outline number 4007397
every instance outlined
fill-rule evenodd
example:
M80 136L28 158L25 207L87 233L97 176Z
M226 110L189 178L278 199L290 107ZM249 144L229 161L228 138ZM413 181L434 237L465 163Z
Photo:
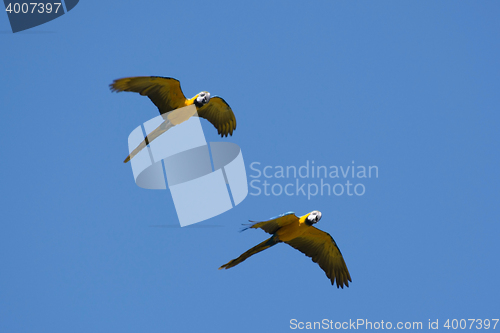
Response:
M29 13L41 13L39 14L45 13L49 14L53 12L57 13L62 3L9 3L7 7L6 6L6 10L9 14L13 12L14 14L22 13L26 14Z

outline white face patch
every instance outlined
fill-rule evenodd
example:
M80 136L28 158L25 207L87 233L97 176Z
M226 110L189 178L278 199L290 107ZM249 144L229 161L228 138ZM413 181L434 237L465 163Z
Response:
M200 92L198 95L197 99L196 99L198 103L204 105L209 102L210 98L210 93L208 92Z
M314 212L311 212L307 218L307 219L313 223L316 223L320 220L322 215L321 212L317 211L312 211Z

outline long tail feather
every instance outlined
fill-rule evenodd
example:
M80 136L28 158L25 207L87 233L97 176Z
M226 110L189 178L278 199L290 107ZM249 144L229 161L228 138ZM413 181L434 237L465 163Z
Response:
M277 238L273 236L245 252L237 258L220 267L219 270L225 268L223 269L227 269L235 266L247 259L247 258L268 248L273 246L278 243Z
M167 120L154 130L145 138L143 142L140 143L138 147L133 150L130 154L124 161L124 164L128 162L151 142L169 129L174 126Z
M249 220L250 223L242 223L243 226L247 226L245 227L244 227L239 231L242 232L246 230L251 228L254 224L258 223L259 222Z

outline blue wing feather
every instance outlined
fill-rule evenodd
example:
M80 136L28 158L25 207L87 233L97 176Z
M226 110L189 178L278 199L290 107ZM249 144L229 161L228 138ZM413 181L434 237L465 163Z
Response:
M266 222L266 221L252 221L250 220L248 221L252 223L246 223L241 225L248 225L248 227L245 227L240 230L240 232L242 232L250 228L255 224L257 223ZM295 213L291 211L284 213L277 216L271 218L267 220L268 221L269 221L282 217L293 214L295 215Z

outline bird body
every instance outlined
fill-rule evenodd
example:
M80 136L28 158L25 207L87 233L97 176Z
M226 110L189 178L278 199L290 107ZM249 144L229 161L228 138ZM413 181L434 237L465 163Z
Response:
M305 222L308 215L304 215L299 219L298 223L290 223L278 229L275 234L277 235L280 241L285 242L290 241L304 234L308 230L310 226Z
M314 211L298 218L294 213L287 213L267 221L259 222L255 222L243 230L260 228L273 236L245 252L237 258L220 267L219 269L227 269L237 265L253 255L277 244L283 242L291 246L300 251L317 263L324 270L332 285L336 282L337 288L349 285L349 281L352 281L347 267L340 251L334 240L329 234L314 227L313 224L317 223L321 218L321 213L318 211Z
M195 105L197 113L193 114L206 119L214 125L221 137L231 135L236 128L236 120L233 111L223 98L217 96L211 97L209 92L203 91L188 99L184 95L180 86L180 82L176 79L167 77L149 76L144 76L140 77L131 77L114 80L110 85L110 89L115 92L127 91L132 92L136 92L144 96L148 96L157 107L162 116L172 111L186 106ZM163 124L148 135L142 143L125 159L124 163L127 162L148 144L171 127L177 125L171 120L169 125L159 129Z

